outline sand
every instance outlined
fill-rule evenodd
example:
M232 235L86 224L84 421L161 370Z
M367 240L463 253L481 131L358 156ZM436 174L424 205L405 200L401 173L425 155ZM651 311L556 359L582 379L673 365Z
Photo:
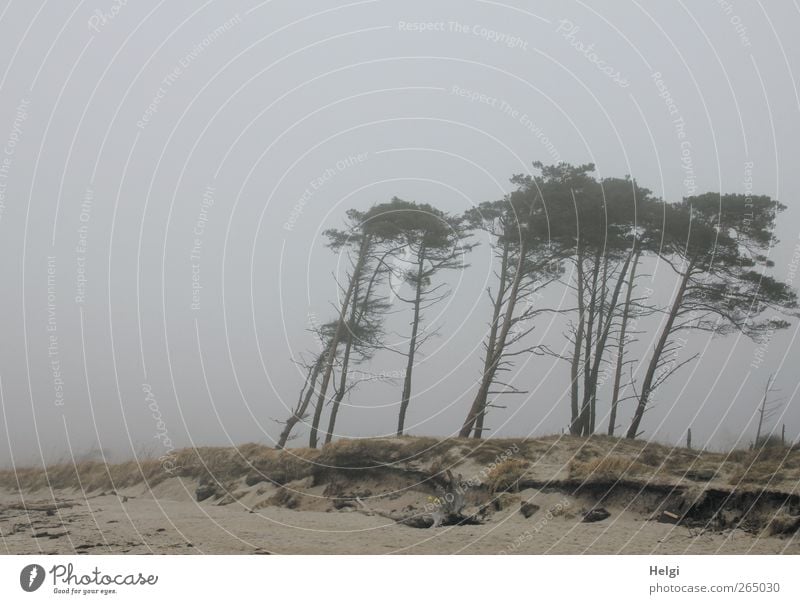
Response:
M0 516L0 551L11 554L266 554L681 554L800 554L800 541L797 537L783 538L760 536L736 529L722 532L706 532L649 520L620 509L609 509L611 517L597 523L581 523L580 516L548 514L546 505L526 520L513 505L506 511L497 513L484 525L417 529L397 524L386 518L366 515L350 508L340 511L296 511L270 505L254 511L237 502L225 505L192 501L190 485L182 485L179 479L171 479L171 484L159 486L163 494L157 498L144 489L130 489L119 495L99 495L84 497L73 492L55 491L53 497L63 505L52 515L39 511L7 510ZM524 500L558 503L564 496L527 490L518 495ZM25 495L28 506L54 500L46 492ZM0 493L0 505L20 503L19 495L6 492Z

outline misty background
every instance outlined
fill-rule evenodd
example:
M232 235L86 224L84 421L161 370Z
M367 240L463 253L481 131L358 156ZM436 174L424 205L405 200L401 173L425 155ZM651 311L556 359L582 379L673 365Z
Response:
M49 2L11 0L0 7L0 281L3 285L0 318L0 464L78 458L101 449L113 459L161 453L172 446L274 443L303 383L303 369L293 362L318 346L308 328L332 319L343 260L324 247L321 231L344 225L345 211L401 197L457 213L511 191L510 175L531 170L531 162L595 163L598 177L629 175L668 202L708 191L766 194L789 206L779 220L774 276L795 283L800 235L799 9L795 2L618 2L361 1ZM785 424L790 440L800 434L797 321L764 343L692 332L681 356L702 355L657 391L643 423L643 437L677 444L691 426L695 447L747 446L755 435L755 412L771 372L782 407L771 423ZM409 434L448 436L457 433L474 395L489 312L485 289L492 281L491 248L483 243L468 256L469 270L442 273L453 295L426 313L424 329L442 329L420 354L406 426ZM530 394L509 397L486 418L490 437L557 434L569 424L568 364L549 357L518 358L513 382ZM372 381L352 391L338 417L339 437L393 434L401 390L399 382ZM530 338L558 349L566 347L564 320L545 315ZM667 302L676 283L668 266L650 263L647 278L659 301ZM401 377L405 359L383 352L358 371ZM409 309L399 301L387 325L397 343L408 333ZM571 305L571 292L554 285L547 302ZM658 316L636 346L642 354L652 347ZM620 408L620 423L627 427L633 403ZM604 427L607 399L600 399L598 426Z

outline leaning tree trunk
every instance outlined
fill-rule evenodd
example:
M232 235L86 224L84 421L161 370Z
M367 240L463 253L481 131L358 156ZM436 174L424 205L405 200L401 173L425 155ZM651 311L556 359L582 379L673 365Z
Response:
M354 336L353 333L354 326L351 324L342 359L342 363L339 387L336 391L332 401L331 410L328 427L325 437L325 444L331 442L333 435L339 408L344 396L347 385L347 380L349 367L349 363L352 349ZM351 316L353 319L354 312Z
M328 427L325 437L325 444L329 443L332 439L339 408L344 396L347 384L350 358L353 346L354 334L354 330L357 329L358 317L358 282L357 280L353 293L351 304L350 319L347 327L348 333L343 354L339 388L337 389L334 385L335 393L332 403ZM366 305L367 300L363 301Z
M328 387L330 383L338 343L341 337L350 303L366 259L367 253L370 243L370 236L366 235L363 239L360 246L357 261L343 302L335 331L332 338L332 343L325 360L325 370L319 392L313 420L309 437L309 445L312 449L317 447L318 439L318 429Z
M605 347L605 339L603 336L601 345L601 331L604 324L604 309L607 293L608 265L608 257L604 256L603 272L600 303L598 317L597 333L595 351L595 360L602 359ZM592 377L592 383L590 407L589 433L594 434L596 427L597 380L596 370ZM611 315L613 305L609 309L609 318Z
M675 320L680 310L693 268L690 263L682 277L680 286L672 305L665 325L652 355L642 386L638 403L630 426L625 437L631 439L638 437L639 427L646 409L656 372L660 362L660 358L672 332Z
M608 435L613 437L615 429L623 365L625 342L627 330L627 324L629 319L633 288L640 255L640 253L637 249L633 262L629 279L627 286L626 298L621 321L614 380L611 403L608 428Z
M527 248L524 234L520 243L519 260L507 302L502 326L496 340L494 349L486 352L491 361L488 365L488 371L484 372L482 382L478 392L459 434L460 437L469 437L478 417L485 410L489 391L493 382L502 357L510 328L512 323L521 283L524 273L524 266ZM474 438L481 438L482 434L475 433Z
M581 406L579 423L581 436L589 436L590 410L591 378L591 372L593 333L594 321L597 310L597 287L599 278L600 266L600 250L598 249L595 258L592 274L591 296L588 308L586 312L586 327L584 339L585 343L584 374L584 380L583 401Z
M309 369L305 384L299 398L295 409L287 420L276 444L276 449L283 449L285 446L296 424L304 418L314 392L314 388L317 382L326 354L324 349L318 356L315 362Z
M351 304L351 311L349 323L349 331L342 362L342 370L339 388L335 389L335 393L332 401L328 427L325 438L325 444L331 442L334 432L339 410L346 390L350 359L355 336L354 334L361 324L364 317L367 313L371 298L372 291L381 270L381 266L388 252L387 252L377 264L362 298L359 302L358 283L356 286Z
M585 304L584 302L583 259L581 250L579 247L577 262L577 279L578 325L576 329L575 339L570 371L571 385L571 412L570 433L573 435L580 435L579 394L579 379L584 323Z
M397 436L402 436L404 431L404 426L407 409L411 398L412 376L417 342L417 338L420 319L420 309L422 298L422 282L424 274L425 250L424 245L419 252L415 299L414 299L412 328L402 394L398 420L397 432Z
M496 298L493 307L493 312L489 335L486 348L486 357L484 360L484 375L490 371L491 364L490 351L494 349L498 333L500 318L505 297L506 285L506 281L508 277L508 265L510 244L506 241L503 248L503 254L501 262L501 268L499 280L500 284ZM486 412L486 406L488 395L488 388L485 394L482 395L482 404L475 423L474 432L474 436L480 437L484 429L484 423Z
M609 303L609 310L608 315L600 326L602 330L598 329L598 335L593 363L591 369L589 383L589 389L584 391L584 406L590 401L595 400L600 367L610 329L613 322L614 310L616 308L619 297L633 253L633 249L626 259L624 264L621 270ZM594 426L594 421L589 425L593 432Z

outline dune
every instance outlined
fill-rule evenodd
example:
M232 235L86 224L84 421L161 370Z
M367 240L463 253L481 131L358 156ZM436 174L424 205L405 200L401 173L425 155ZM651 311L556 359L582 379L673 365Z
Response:
M109 465L95 461L0 471L0 533L6 554L30 553L357 554L407 553L412 554L691 554L800 553L800 451L780 446L759 451L707 452L607 437L554 436L534 439L440 439L407 437L340 440L320 448L276 450L258 443L228 448L209 447L177 451L168 464L153 458Z

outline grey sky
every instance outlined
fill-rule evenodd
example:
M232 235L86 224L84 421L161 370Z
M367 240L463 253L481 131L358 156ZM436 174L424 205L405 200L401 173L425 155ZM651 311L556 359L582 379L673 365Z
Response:
M0 7L0 145L0 228L2 299L0 462L64 458L98 445L121 457L135 450L162 454L167 436L175 446L272 442L303 381L291 358L315 347L308 322L331 318L337 258L321 245L321 230L342 225L344 212L397 196L458 212L508 191L510 174L529 170L532 161L595 162L599 176L632 176L667 201L706 191L744 192L751 176L754 191L778 198L790 207L780 218L775 276L792 279L791 258L800 237L800 128L798 6L793 2L568 2L408 1L126 2L17 2ZM800 353L796 324L767 343L760 368L751 367L757 346L744 339L692 335L683 354L703 353L658 393L644 423L646 436L677 443L691 424L695 442L723 448L753 438L752 414L769 373L774 372L789 436L800 433L797 368ZM462 421L473 393L488 310L484 289L490 277L490 249L484 244L473 252L468 273L447 275L455 294L428 314L427 328L441 325L442 335L425 348L407 424L413 434L450 435ZM532 395L511 398L486 421L496 435L558 433L568 422L566 365L536 356L519 362L517 381ZM370 384L354 392L339 418L342 435L384 435L394 427L401 384ZM563 322L544 318L532 337L563 347ZM665 301L675 285L667 267L652 265L653 287ZM402 369L402 358L386 353L361 370L394 374ZM409 317L398 312L390 326L402 333ZM653 328L639 338L642 349L651 344ZM154 399L164 424L153 417Z

